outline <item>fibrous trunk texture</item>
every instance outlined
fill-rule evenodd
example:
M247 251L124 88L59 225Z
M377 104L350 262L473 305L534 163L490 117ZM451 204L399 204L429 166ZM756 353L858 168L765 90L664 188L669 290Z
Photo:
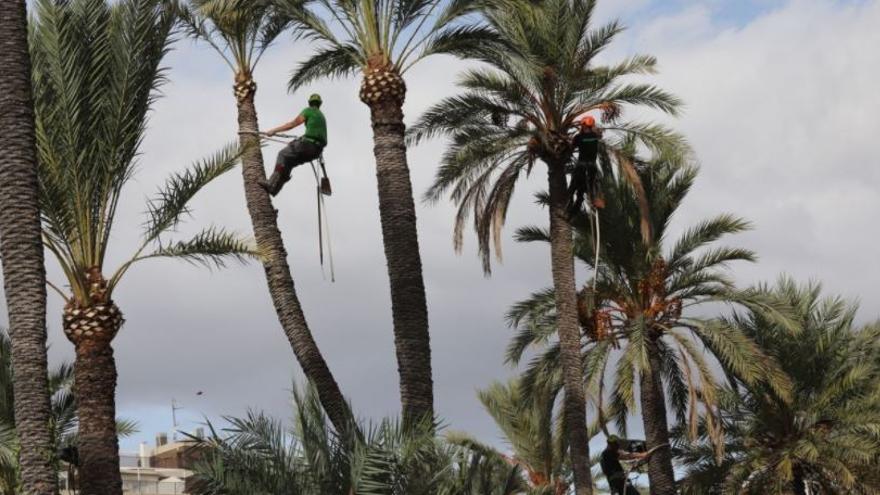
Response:
M122 488L116 427L115 394L117 373L111 341L100 334L99 336L77 339L75 367L74 392L76 398L79 423L78 431L79 489L81 494L110 495L122 495Z
M564 166L549 164L548 176L550 199L550 222L552 273L555 294L560 352L564 383L564 413L576 491L576 495L592 495L592 488L586 420L586 406L583 386L584 378L581 356L580 329L578 320L571 227L568 222L567 205L567 187Z
M428 316L417 230L417 222L410 175L407 160L402 106L405 93L405 85L399 75L389 72L376 71L365 75L360 97L370 108L373 129L380 216L386 260L390 284L395 346L397 356L403 419L405 424L434 420L431 356Z
M668 429L665 394L661 376L661 359L656 339L660 337L655 335L650 337L647 342L650 371L642 373L640 379L640 398L642 410L644 429L646 434L647 448L652 449L659 446L649 458L648 467L651 495L675 495L676 489Z
M258 183L266 179L258 131L258 121L254 103L255 86L251 80L236 85L236 93L238 97L238 118L240 134L240 143L244 151L242 159L245 195L257 245L264 256L263 264L270 294L280 323L298 361L305 375L317 391L322 405L335 428L340 432L346 431L351 424L351 415L347 404L309 329L296 292L281 234L277 225L277 211L273 208L269 195ZM241 90L246 85L250 91Z
M121 495L122 487L115 417L115 391L117 379L117 372L111 344L124 322L118 307L107 297L106 282L97 267L89 270L90 292L91 302L82 304L72 301L65 305L62 324L65 335L74 344L76 353L73 388L79 421L78 432L79 488L83 494L110 495Z
M57 493L56 473L53 464L54 449L50 430L50 408L46 348L46 285L39 211L33 111L32 106L30 64L27 41L27 20L24 0L4 0L0 5L0 126L0 248L12 346L12 363L14 374L14 411L20 447L19 460L22 492L31 495L49 495Z

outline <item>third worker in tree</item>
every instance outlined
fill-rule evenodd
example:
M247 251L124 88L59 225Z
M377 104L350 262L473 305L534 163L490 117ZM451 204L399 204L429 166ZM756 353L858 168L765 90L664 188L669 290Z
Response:
M608 481L610 490L613 495L639 495L639 492L630 484L622 465L619 461L634 460L639 461L647 458L649 453L635 453L622 450L621 441L617 436L612 435L607 438L607 448L601 453L600 464L602 471Z

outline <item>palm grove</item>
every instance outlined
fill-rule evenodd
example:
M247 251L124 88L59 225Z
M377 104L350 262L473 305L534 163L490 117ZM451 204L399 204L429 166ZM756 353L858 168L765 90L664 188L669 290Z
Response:
M262 264L277 317L309 384L294 392L295 420L289 426L256 412L216 429L194 446L205 453L194 490L208 494L526 494L598 493L607 489L588 448L597 434L625 436L637 419L645 433L650 493L880 494L880 325L856 325L855 306L784 278L773 286L736 287L728 266L756 261L756 253L718 243L751 227L747 221L725 213L692 226L674 240L666 232L698 176L695 160L684 138L665 126L626 118L640 108L675 116L683 102L649 82L657 60L640 54L602 66L596 60L624 28L618 22L596 25L594 0L37 0L28 19L24 0L3 2L0 13L3 75L0 83L0 243L11 336L0 371L6 388L0 395L0 488L4 493L57 494L61 446L76 446L76 482L84 494L121 494L117 437L131 428L115 412L116 365L112 344L125 319L112 297L133 264L172 257L212 266L251 260ZM296 288L270 196L258 183L266 179L256 110L254 70L266 50L288 32L315 45L314 55L292 69L290 91L321 78L360 75L358 99L370 108L382 234L387 263L394 341L400 377L401 417L367 424L356 417L311 334ZM460 248L468 222L473 222L485 273L491 273L492 248L498 249L516 185L533 172L546 173L546 188L535 205L548 213L548 224L518 229L517 241L549 243L552 284L513 304L507 317L514 332L504 357L521 375L480 392L479 398L508 441L502 450L458 432L440 431L434 409L428 312L406 147L437 137L449 138L426 202L448 199L457 207L454 242ZM137 164L149 112L167 75L162 62L175 40L185 35L209 45L229 69L240 132L234 141L172 176L147 203L140 246L119 266L104 266L115 216ZM244 239L219 227L208 227L188 239L170 239L196 193L240 164L254 239ZM456 95L437 102L408 129L403 116L408 69L437 53L469 60ZM569 185L577 153L571 138L581 117L592 114L604 127L597 160L606 207L571 210ZM46 287L63 300L63 331L76 350L74 367L49 374L46 352ZM44 253L61 267L64 282L45 280ZM585 266L588 279L578 280L576 266Z

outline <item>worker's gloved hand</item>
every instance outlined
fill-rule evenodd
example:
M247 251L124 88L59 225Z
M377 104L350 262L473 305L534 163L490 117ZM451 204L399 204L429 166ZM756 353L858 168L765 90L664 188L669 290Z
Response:
M269 131L264 134L268 137L272 137L276 135L277 133L276 131L272 130Z

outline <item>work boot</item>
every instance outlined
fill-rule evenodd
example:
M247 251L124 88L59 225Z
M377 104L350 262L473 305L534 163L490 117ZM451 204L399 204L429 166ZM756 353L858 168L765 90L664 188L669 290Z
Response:
M266 180L260 180L256 183L266 191L266 192L271 194L269 184Z
M285 170L283 166L277 165L275 170L267 181L260 181L259 185L265 189L272 197L276 196L280 191L282 187L289 179L289 175L285 175Z
M277 196L281 188L274 176L267 181L258 181L258 184L267 192L273 197Z

